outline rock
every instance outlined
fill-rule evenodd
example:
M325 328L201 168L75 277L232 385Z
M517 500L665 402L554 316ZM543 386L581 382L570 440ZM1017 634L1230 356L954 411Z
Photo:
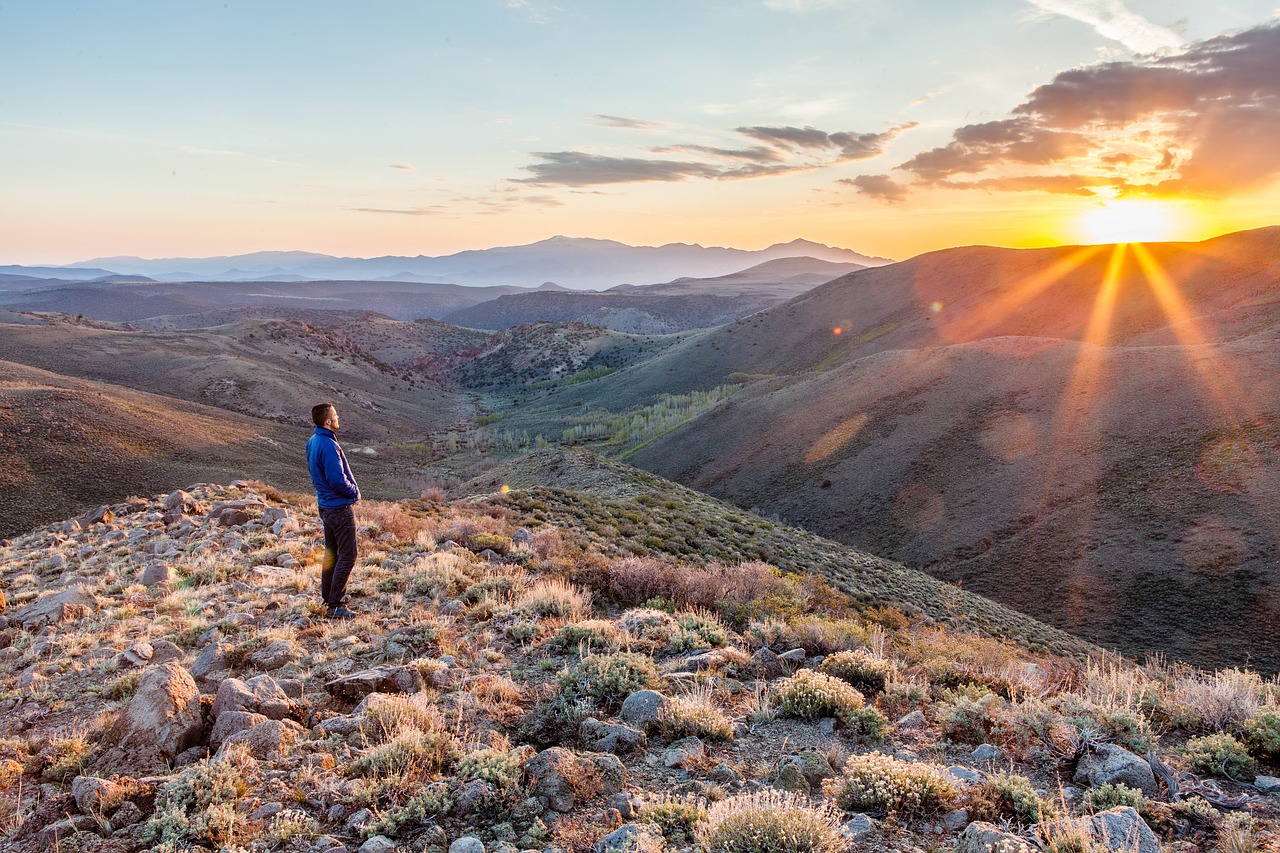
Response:
M247 731L260 723L268 721L264 715L248 711L225 711L218 715L211 731L209 742L212 749L216 750L226 741L234 735L243 731Z
M552 747L527 759L522 766L529 782L529 790L534 796L544 799L550 808L560 812L569 812L579 797L609 796L620 791L625 783L625 769L617 757L609 754L587 753L580 756L563 747Z
M374 835L365 841L359 848L359 853L393 853L397 850L395 842L386 836L378 835Z
M629 752L646 744L646 734L626 725L602 723L594 718L589 718L580 725L579 734L583 741L596 751L612 753L622 753Z
M270 719L284 719L294 712L293 704L275 681L269 675L260 675L245 681L235 678L227 678L221 682L210 714L215 720L223 713L230 711L250 711L261 714Z
M988 762L997 761L1001 758L1002 754L1001 750L993 745L984 743L974 748L971 755L974 760Z
M144 568L140 578L140 583L150 587L160 584L169 584L172 579L172 571L168 565L160 562L153 562L148 564Z
M1088 820L1095 838L1105 844L1109 850L1127 853L1161 853L1160 842L1136 810L1131 807L1117 807L1096 814Z
M654 723L660 718L668 703L667 698L661 693L651 690L642 690L630 694L623 703L620 713L620 718L634 726L644 728Z
M170 510L180 509L185 511L186 507L190 506L194 506L194 502L190 494L183 490L175 490L166 497L163 503L163 509Z
M60 850L67 841L68 837L80 832L92 832L97 829L97 818L87 815L74 815L45 826L36 833L35 840L40 850Z
M593 848L594 853L659 853L665 849L665 840L659 828L654 825L627 823L602 838Z
M789 650L777 655L779 661L789 664L803 664L807 656L803 647Z
M456 795L452 812L463 818L487 812L495 801L496 791L492 785L482 780L473 780L463 784Z
M47 594L24 606L12 614L12 620L28 630L32 630L48 625L55 625L77 620L97 611L98 607L97 600L86 587L76 586L60 592Z
M115 520L115 515L111 507L103 505L84 514L78 519L79 523L82 528L87 528L96 523L110 524Z
M453 841L448 848L448 853L485 853L485 845L477 838L470 836L464 836Z
M271 643L251 653L248 658L249 663L259 670L274 670L301 659L302 655L297 646L291 640L280 640Z
M712 669L720 665L723 661L723 655L715 651L711 651L694 655L687 658L682 665L682 669L688 672L697 672Z
M228 653L234 648L229 644L214 642L204 646L189 670L191 674L198 682L215 681L221 680L229 670Z
M168 760L198 743L203 727L203 715L200 705L198 688L189 673L174 661L146 669L140 678L137 690L106 735L106 743L151 759Z
M898 720L896 724L899 729L913 730L926 728L929 725L927 719L921 711L917 710L909 713Z
M704 742L700 739L692 736L675 741L663 754L663 764L669 768L683 767L700 759L707 754Z
M816 789L820 788L823 781L836 775L834 770L825 756L817 750L807 749L797 753L786 756L782 759L781 766L786 767L790 766L796 768L803 776L811 788Z
M954 765L949 767L944 771L946 775L959 783L975 785L982 784L985 778L984 774L976 770L959 765Z
M960 831L966 827L969 823L969 813L966 809L958 808L947 812L942 818L939 824L940 828L949 833L955 833Z
M710 782L721 785L738 785L742 783L742 776L738 771L726 764L720 763L708 773L707 777Z
M71 791L77 805L83 814L108 814L125 802L134 791L133 780L126 777L119 777L108 779L93 777L79 776L72 780Z
M263 805L253 811L249 815L249 819L256 821L264 821L274 816L284 810L283 802L271 802Z
M531 533L527 528L521 527L516 530L512 536L513 547L526 549L532 547L533 538Z
M126 799L112 815L110 823L112 828L116 830L135 825L142 822L147 816L138 805Z
M841 826L841 833L843 837L851 841L857 841L869 835L875 831L875 821L866 814L855 813Z
M265 502L256 498L245 498L236 500L222 501L214 501L206 517L225 527L244 525L257 518L266 507Z
M1086 783L1092 787L1107 784L1123 784L1131 788L1142 790L1145 794L1154 795L1157 790L1153 772L1149 764L1142 758L1117 745L1104 743L1092 746L1079 761L1073 780L1077 783Z
M1035 853L1035 849L1024 838L1001 830L994 825L983 821L976 821L969 824L959 838L954 853Z
M151 643L153 652L151 660L151 664L159 664L182 659L185 655L184 651L179 647L173 643L167 640L156 640Z
M386 665L372 668L341 677L325 684L325 690L336 698L348 701L357 701L372 693L415 693L423 689L425 684L421 675L415 667Z
M1260 792L1265 794L1280 792L1280 778L1265 775L1261 775L1256 777L1253 784Z
M778 654L767 648L762 648L752 655L750 666L751 671L757 675L766 679L770 679L784 673L787 669L786 664L779 660Z
M266 760L280 756L305 730L299 724L291 720L265 720L247 730L239 731L224 742L223 747L242 742L247 745L250 753L256 758Z
M811 790L811 786L798 766L787 763L780 768L773 781L773 787L780 790L801 794L808 794Z
M117 656L117 664L121 667L128 667L133 668L145 666L151 661L154 655L154 650L150 643L144 642L139 642L132 645L129 649Z

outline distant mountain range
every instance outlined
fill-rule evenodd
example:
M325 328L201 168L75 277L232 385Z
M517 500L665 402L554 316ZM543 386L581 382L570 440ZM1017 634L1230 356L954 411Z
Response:
M144 276L160 281L271 281L382 280L486 286L507 285L531 288L551 281L566 288L603 290L622 284L650 284L685 277L707 278L726 275L768 261L794 257L809 257L834 263L876 266L892 263L889 259L867 256L854 251L798 239L757 251L676 243L656 247L632 246L615 241L585 238L555 237L527 245L466 251L444 256L387 256L372 258L346 258L300 251L264 252L222 257L149 259L127 256L97 258L66 266L0 266L0 275L83 281L114 275Z

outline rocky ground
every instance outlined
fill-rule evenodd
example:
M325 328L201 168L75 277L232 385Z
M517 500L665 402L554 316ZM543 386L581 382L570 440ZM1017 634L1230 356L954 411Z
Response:
M445 851L710 851L1277 850L1280 687L1245 670L1204 672L1169 664L1140 666L1104 655L1061 657L859 597L817 574L785 573L763 562L726 564L685 556L609 554L562 517L554 524L520 491L449 503L440 497L359 506L361 557L349 587L358 619L328 621L315 591L321 548L314 501L258 483L238 482L131 500L6 541L0 552L0 822L6 850Z

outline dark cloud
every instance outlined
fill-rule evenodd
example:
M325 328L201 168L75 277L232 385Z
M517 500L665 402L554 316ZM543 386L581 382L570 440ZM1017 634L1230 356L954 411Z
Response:
M907 195L907 186L896 181L886 174L860 175L852 179L841 179L838 183L855 187L860 194L890 202L896 202L905 199Z
M594 116L599 124L609 127L632 129L655 129L668 126L662 123L630 118L600 114Z
M390 168L403 171L413 171L413 166L408 164L400 164L391 164Z
M714 178L722 171L704 163L601 156L582 152L567 151L563 152L537 152L533 155L543 161L524 168L533 175L518 182L544 186L586 186L602 184L636 182L671 182L682 181L691 177Z
M1244 31L1227 34L1191 45L1180 53L1105 63L1064 71L1036 89L1004 119L958 128L947 145L917 154L899 167L917 174L924 185L998 190L1084 193L1091 188L1114 187L1127 194L1216 196L1259 185L1280 174L1280 21L1272 21ZM1062 165L1071 171L1087 171L1089 157L1099 170L1097 175L1016 175L1021 169ZM957 175L976 175L974 180L955 181Z
M814 128L772 127L738 128L738 133L763 144L742 148L726 148L697 145L679 144L650 149L655 153L681 153L705 158L682 160L613 157L574 151L534 153L541 161L524 168L532 177L517 179L518 183L542 186L566 186L575 187L626 182L675 182L694 178L728 180L749 179L817 169L852 160L869 158L883 152L886 143L915 124L904 124L880 133L825 132Z
M1044 165L1088 153L1093 146L1087 137L1077 132L1066 132L1038 126L1031 117L1018 117L962 127L954 132L952 143L920 154L900 166L929 181L940 181L954 174L975 173L1000 164Z

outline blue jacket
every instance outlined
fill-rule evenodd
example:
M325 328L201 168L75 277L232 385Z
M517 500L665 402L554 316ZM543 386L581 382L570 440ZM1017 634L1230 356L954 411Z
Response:
M337 442L333 431L317 426L306 447L309 473L317 494L318 505L322 508L336 508L351 505L360 500L360 492L345 456Z

